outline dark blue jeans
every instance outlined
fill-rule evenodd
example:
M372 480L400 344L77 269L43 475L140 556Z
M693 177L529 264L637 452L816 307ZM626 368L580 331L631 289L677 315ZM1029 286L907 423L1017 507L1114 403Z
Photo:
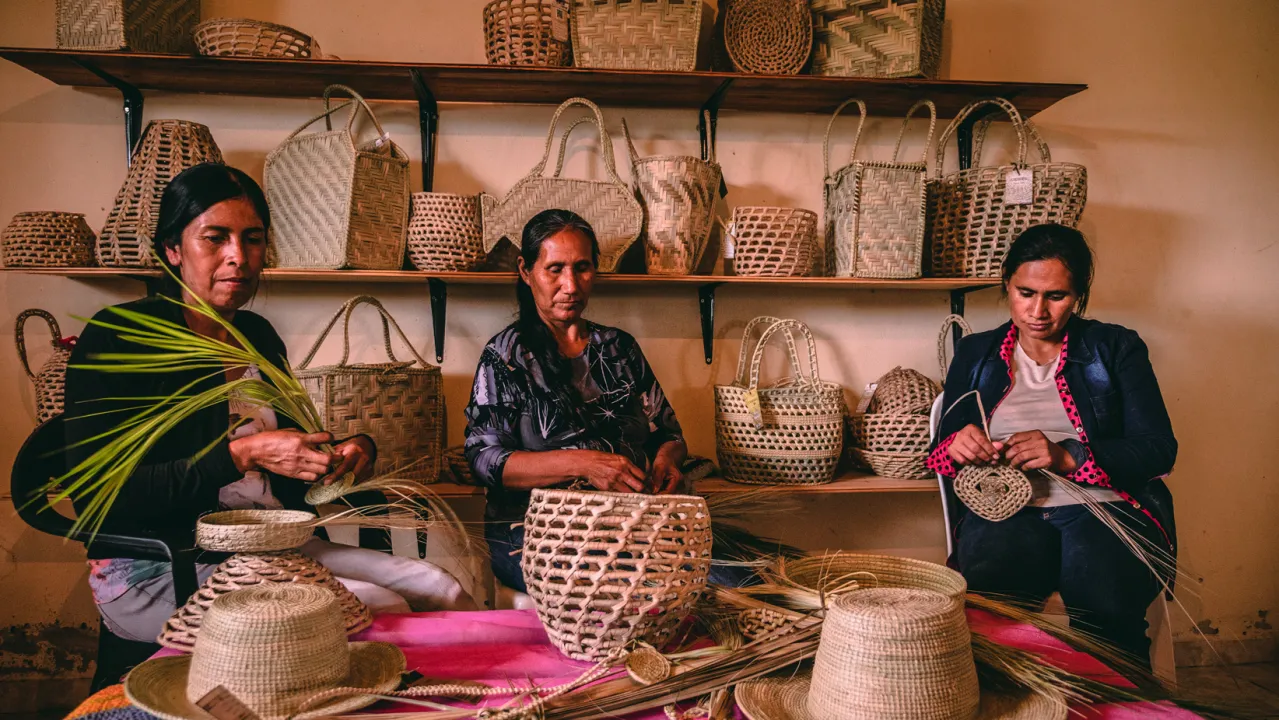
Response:
M1007 596L1040 606L1054 591L1059 592L1071 618L1072 627L1093 634L1131 655L1136 662L1148 667L1150 642L1146 635L1146 610L1161 588L1150 570L1122 544L1116 535L1081 504L1046 508L1029 507L1003 522L990 522L968 512L957 529L957 563L972 592ZM1149 519L1124 502L1105 503L1105 507L1134 531L1163 546L1162 533Z

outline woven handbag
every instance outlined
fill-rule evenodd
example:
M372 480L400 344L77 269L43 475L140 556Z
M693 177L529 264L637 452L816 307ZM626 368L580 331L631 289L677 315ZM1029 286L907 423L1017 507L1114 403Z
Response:
M841 104L829 121L823 145L824 163L825 247L828 273L836 277L904 279L921 277L925 222L926 188L926 159L936 121L936 109L932 102L925 100L916 103L907 114L900 130L891 162L865 162L855 158L866 116L866 105L860 100L849 100ZM857 103L860 119L847 165L831 174L829 158L830 133L836 118L849 103ZM919 163L906 163L898 160L902 140L913 114L924 106L930 113L929 131Z
M735 273L741 276L792 277L813 275L820 257L816 240L817 215L808 209L759 206L739 206L734 208L731 223L725 232L732 239L735 249Z
M0 257L5 267L14 268L47 267L86 267L94 265L94 255L95 235L85 220L84 214L78 213L33 211L17 213L0 236Z
M1031 124L1023 119L1011 103L1000 97L975 102L963 108L943 133L937 145L937 158L934 177L928 182L927 233L931 243L931 275L942 277L997 278L1011 242L1024 230L1034 225L1053 223L1075 228L1084 209L1087 193L1087 172L1081 164L1052 162L1048 147ZM973 112L989 105L996 105L1009 116L1018 139L1018 151L1013 165L981 166L942 175L946 142ZM1025 203L1009 203L1007 180L1012 173L1030 172L1034 177ZM1038 164L1026 164L1028 144L1034 144L1041 158ZM975 162L980 156L974 151Z
M199 23L192 33L197 52L206 56L261 57L270 58L317 59L324 57L319 44L314 38L291 27L250 19L219 18Z
M34 383L37 422L42 423L55 416L62 414L64 409L64 391L67 364L76 341L75 337L63 338L58 323L52 314L41 309L33 308L22 311L17 317L15 325L15 344L19 358L28 377ZM40 317L48 324L51 335L52 354L37 373L33 373L30 368L24 332L25 322L32 317Z
M581 97L568 100L559 106L550 125L542 158L501 200L484 192L481 196L485 251L491 253L501 239L505 238L518 248L524 226L537 214L548 209L565 209L580 215L590 224L596 235L600 250L599 271L613 272L624 253L639 237L643 224L643 210L630 188L617 175L611 137L605 128L601 110L592 102ZM561 164L551 178L542 176L548 162L560 118L572 106L583 106L592 112L608 177L607 182L560 178ZM568 132L561 140L561 157Z
M810 0L814 26L813 30L814 42L812 73L818 75L866 77L937 77L941 58L945 0Z
M200 19L200 0L56 0L56 43L58 48L105 51L126 49L138 52L165 53L188 53L191 49L191 32Z
M703 0L573 0L571 27L574 65L580 68L633 69L656 71L692 71L696 68L703 10Z
M532 66L572 66L572 48L570 44L570 0L494 0L484 7L483 13L486 53L489 64Z
M478 196L435 192L420 192L411 194L411 210L408 224L406 245L409 259L417 269L430 272L459 272L475 270L486 258L483 246L483 238Z
M304 123L267 156L264 169L264 189L272 211L273 250L278 267L342 269L397 270L403 267L409 204L409 157L391 141L361 95L343 85L329 85L324 92L325 112ZM358 144L353 126L361 108L373 123L379 137ZM330 115L349 105L350 111L345 128L333 130ZM330 109L330 96L335 92L347 93L354 100ZM325 119L326 131L302 135L302 131L320 119Z
M717 454L724 477L733 481L757 484L815 484L833 480L843 447L845 404L841 385L820 380L815 342L807 326L800 321L763 316L754 319L746 325L734 384L715 386L715 421ZM765 347L780 332L786 341L792 376L766 388L759 384L760 365ZM804 373L795 339L797 334L804 340L807 349L808 373ZM751 346L752 332L766 324L757 344Z
M395 472L398 477L429 483L438 480L440 460L443 450L444 399L440 367L430 364L419 355L398 325L377 299L370 296L357 296L347 301L329 322L296 370L296 375L314 402L327 430L339 438L363 433L372 437L377 447L376 474L383 475ZM349 365L351 314L361 304L372 305L381 314L384 344L389 362ZM318 350L339 319L343 319L343 353L337 365L308 368ZM390 328L394 329L415 360L398 361L392 352Z
M731 0L725 13L724 26L724 43L732 63L739 72L778 75L793 75L799 73L807 61L812 51L813 19L806 0Z

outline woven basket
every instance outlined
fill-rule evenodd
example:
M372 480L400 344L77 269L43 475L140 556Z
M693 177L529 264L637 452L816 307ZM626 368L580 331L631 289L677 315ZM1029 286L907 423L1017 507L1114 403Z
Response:
M94 265L94 255L95 235L85 220L84 214L46 211L33 211L17 213L0 237L0 257L5 267L14 268L49 267L86 267Z
M41 424L53 417L63 413L66 369L76 338L63 338L58 323L52 314L41 309L33 308L22 311L17 317L15 324L15 344L19 358L28 377L34 383L37 423ZM36 374L32 372L28 360L24 329L26 321L32 317L41 317L48 324L51 335L52 354Z
M912 369L904 369L899 366L890 371L876 381L876 387L867 409L872 413L897 414L929 414L934 401L941 392L941 388L935 381Z
M324 92L325 112L304 123L267 156L264 169L264 189L272 211L273 252L278 267L299 268L397 270L403 267L409 204L409 159L390 139L361 95L344 85L329 85ZM361 108L376 127L378 138L357 144L353 127ZM330 115L349 105L350 109L345 129L333 130ZM351 95L353 101L330 109L330 97L335 91ZM326 131L301 135L302 131L321 118L326 121Z
M632 494L570 490L534 489L525 518L521 570L540 619L553 644L572 659L592 661L639 641L660 647L669 640L704 592L711 561L711 519L704 499L696 496Z
M1052 162L1049 150L1032 125L1023 119L1011 103L1000 97L975 102L963 108L943 133L938 143L934 178L928 181L927 220L931 249L931 273L938 277L998 278L1011 241L1024 230L1034 225L1053 223L1075 228L1084 209L1087 193L1087 173L1083 166L1071 163ZM947 141L973 111L993 104L1008 114L1018 138L1018 150L1014 164L999 166L978 166L945 175L941 174ZM1009 172L1026 169L1033 173L1033 186L1030 203L1013 205L1005 202L1006 180ZM1041 163L1028 165L1026 159L1028 144L1036 145ZM973 158L979 159L980 143L975 143ZM984 137L984 131L976 133L974 137Z
M196 544L206 550L220 552L271 552L295 549L306 543L313 535L316 516L310 512L290 510L245 509L210 513L199 518L196 525Z
M950 329L956 326L960 328L960 337L965 337L973 332L971 327L962 315L952 314L944 318L938 338L938 359L941 377L945 381L948 373L949 363L946 357L946 346L952 343L953 334Z
M865 413L850 415L847 419L849 435L854 446L861 449L874 452L927 454L931 440L928 415Z
M927 452L913 452L901 453L869 451L853 447L850 451L850 459L853 464L870 470L876 475L887 478L924 480L934 478L933 472L926 467Z
M193 37L198 54L209 56L261 57L268 58L317 59L323 56L318 43L310 36L290 27L256 20L220 18L199 23L193 31Z
M644 228L641 237L644 244L647 273L654 275L691 275L696 271L706 250L714 222L714 209L722 178L722 170L715 160L713 142L708 144L710 157L706 160L697 157L665 155L640 158L632 142L627 125L623 119L623 129L631 159L634 184L644 210Z
M158 222L161 197L169 182L184 170L203 163L223 163L223 157L207 126L182 120L158 120L149 122L134 153L131 165L97 241L96 256L99 264L108 267L150 267L156 264L152 254L152 244Z
M1024 472L1006 465L967 465L960 470L953 483L955 495L973 512L984 519L994 522L1006 520L1028 505L1032 498L1033 489L1030 481Z
M573 58L576 68L634 69L656 71L692 71L696 67L703 9L701 0L573 0L572 31Z
M339 438L365 433L373 439L378 450L374 470L379 476L396 471L398 477L429 483L438 480L443 444L444 403L441 370L421 357L395 321L375 297L358 296L348 300L330 320L296 370L296 375L316 405L326 430ZM389 362L366 364L348 364L350 349L350 322L353 311L362 304L372 305L381 315L384 345ZM339 319L343 319L343 353L337 365L309 368L310 363ZM393 354L390 332L393 327L415 360L399 362Z
M557 208L571 211L583 217L594 229L600 249L599 271L613 273L625 252L639 237L643 224L643 210L635 195L617 174L611 138L605 127L602 112L593 102L583 98L571 98L559 106L550 125L542 158L501 200L486 193L481 195L485 251L491 253L504 237L518 248L526 223L541 211ZM565 111L574 106L583 106L592 113L608 178L605 182L561 178L563 151L569 133L578 123L571 124L562 138L558 164L552 177L543 177L560 119Z
M483 11L486 53L489 64L531 66L572 66L572 55L570 43L570 19L571 11L569 0L495 0L485 6Z
M927 99L916 103L907 114L897 138L892 160L888 162L868 162L855 159L866 116L865 103L854 99L842 103L829 120L824 141L824 166L825 248L828 273L836 277L898 279L919 278L922 274L926 195L926 159L936 120L935 106ZM847 165L831 174L829 158L830 134L836 118L849 103L856 103L860 111L860 119ZM914 113L925 106L930 113L929 130L919 163L898 162L902 139Z
M411 194L411 208L407 232L407 251L409 259L417 269L430 272L457 272L474 270L486 260L478 196L433 192L419 192Z
M814 43L812 73L818 75L868 77L937 77L941 59L945 0L810 0L813 19Z
M831 481L834 477L843 446L845 404L842 389L838 384L820 380L815 342L807 326L798 321L761 316L746 325L734 384L715 386L715 424L717 453L723 476L732 481L756 484L817 484ZM767 343L780 332L786 341L792 376L769 387L759 385L760 364ZM804 372L795 339L796 332L805 340L809 372ZM751 343L753 331L767 325L753 349Z
M329 570L313 560L295 551L237 554L220 564L209 578L165 623L157 642L165 647L189 652L194 648L204 614L216 599L234 590L259 586L268 583L305 583L323 587L336 595L348 637L366 628L372 623L372 616L367 606L336 579Z
M828 552L822 554L785 561L785 573L788 580L802 587L818 591L827 591L846 584L850 579L858 579L860 589L879 587L924 589L940 593L952 599L962 600L967 591L967 583L961 574L945 566L925 561L902 557L844 552Z
M138 52L163 53L187 53L191 51L191 32L200 17L200 0L56 0L56 44L58 48L105 51L126 49Z
M734 208L731 223L725 233L733 238L735 249L735 274L742 276L770 276L793 277L812 275L819 256L816 239L817 215L808 209L758 206L740 206Z
M793 75L799 73L807 61L812 49L813 19L808 6L808 0L731 0L725 14L724 27L724 41L729 57L739 72L778 75Z

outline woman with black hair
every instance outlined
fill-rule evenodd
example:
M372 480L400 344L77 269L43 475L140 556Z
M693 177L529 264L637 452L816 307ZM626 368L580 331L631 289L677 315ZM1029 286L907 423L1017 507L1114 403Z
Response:
M1169 554L1175 552L1170 499L1161 479L1172 470L1178 447L1145 344L1133 330L1084 318L1093 274L1093 258L1084 236L1073 228L1050 224L1031 227L1014 240L1003 265L1002 279L1012 318L1005 326L961 339L945 382L944 403L950 409L943 418L927 466L952 479L964 465L1006 464L1026 471L1046 469L1085 487L1088 495L1137 534ZM1038 472L1027 472L1035 491L1029 506L1003 522L990 522L966 510L956 513L954 561L974 592L1009 595L1038 605L1057 590L1075 622L1143 662L1148 662L1145 611L1160 590L1158 580L1112 531L1070 495ZM961 398L975 389L980 395L991 434L987 437L974 397Z
M468 407L465 452L475 475L487 488L486 528L494 574L508 588L525 591L518 557L509 554L523 545L523 529L510 525L522 522L532 488L563 486L580 480L597 489L614 492L668 493L678 489L686 449L676 416L634 338L623 331L589 322L583 316L593 288L599 251L594 231L584 219L566 210L544 210L523 228L517 280L518 319L491 339L481 354Z

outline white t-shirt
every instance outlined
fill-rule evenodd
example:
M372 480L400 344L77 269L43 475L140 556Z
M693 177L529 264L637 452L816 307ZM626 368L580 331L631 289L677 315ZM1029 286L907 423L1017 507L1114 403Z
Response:
M244 477L219 489L218 498L220 507L224 509L282 509L282 503L273 495L269 479L265 474L255 470L247 472ZM262 432L278 429L278 420L272 408L256 404L233 396L230 400L230 424L233 429L227 438L234 440ZM262 379L259 370L251 365L242 377L249 379ZM245 417L249 420L236 427Z

